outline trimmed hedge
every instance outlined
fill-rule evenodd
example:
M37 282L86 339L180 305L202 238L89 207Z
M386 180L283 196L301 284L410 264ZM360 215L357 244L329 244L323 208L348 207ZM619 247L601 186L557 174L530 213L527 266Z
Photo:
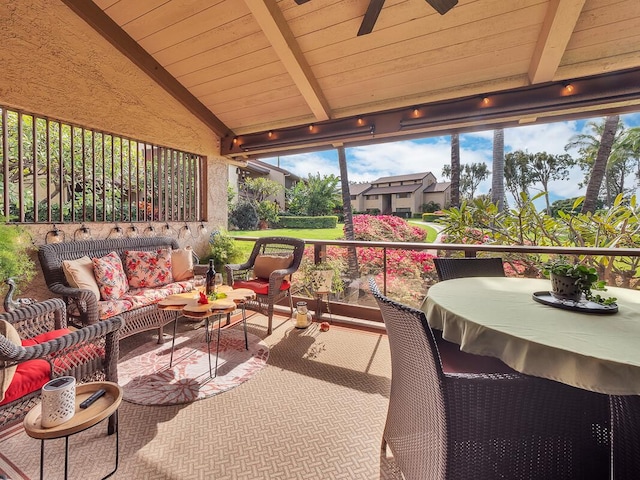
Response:
M338 220L338 216L281 216L278 225L282 228L304 228L313 229L336 228Z
M437 213L426 213L422 214L422 221L427 222L433 222L445 216L445 215Z

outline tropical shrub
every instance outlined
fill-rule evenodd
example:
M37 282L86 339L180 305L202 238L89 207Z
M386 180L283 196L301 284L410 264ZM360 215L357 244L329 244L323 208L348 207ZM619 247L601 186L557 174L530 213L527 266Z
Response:
M460 243L555 246L568 247L633 248L640 244L640 211L635 196L625 200L621 194L617 196L611 208L594 213L577 213L584 197L578 198L570 208L571 214L559 209L556 218L536 209L534 202L541 194L531 198L523 193L518 207L499 212L497 206L486 200L463 202L459 208L455 207L445 210L446 216L442 221L446 226L443 232L443 241L450 243ZM622 257L612 256L574 256L571 263L580 263L595 268L598 276L610 285L633 287L637 282L636 273L640 267L640 257ZM527 276L537 276L540 272L539 266L547 261L537 254L520 255L510 254L507 259L521 262L522 273Z
M236 205L229 215L229 224L240 230L257 230L259 219L255 206L251 203L247 202L243 202Z
M336 227L338 220L337 216L317 216L313 217L305 216L281 216L279 219L279 224L280 228L297 228L320 229L325 229L329 228L332 229Z
M422 229L409 224L406 220L395 216L381 215L376 216L370 215L353 215L354 239L362 241L387 241L410 242L424 242L427 233Z
M211 233L209 241L209 255L204 259L205 263L210 259L214 259L214 267L217 272L222 272L224 269L224 265L229 264L238 263L243 260L243 253L237 242L224 231L216 230Z

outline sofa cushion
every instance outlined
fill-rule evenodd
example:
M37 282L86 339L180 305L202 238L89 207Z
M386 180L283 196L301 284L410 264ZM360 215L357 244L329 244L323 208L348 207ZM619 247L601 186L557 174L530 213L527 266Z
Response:
M261 295L267 295L268 293L269 281L264 279L251 279L253 280L241 281L235 281L233 285L233 289L242 288L247 288L253 290L256 294ZM284 279L280 287L280 291L284 291L290 289L290 283Z
M2 361L0 364L0 402L4 401L5 395L11 384L17 370L17 366L6 366L7 362ZM0 335L2 335L8 340L16 345L21 345L21 340L19 334L13 325L4 320L0 320Z
M191 246L187 246L184 248L171 251L171 260L173 280L176 281L182 281L190 279L194 277L193 251Z
M127 298L122 298L115 300L102 300L98 302L98 308L99 318L103 320L128 311L132 309L133 305L131 301ZM70 310L70 314L73 314L77 312L77 308L73 310Z
M94 274L99 287L101 298L104 300L116 300L128 291L129 287L120 256L116 252L112 252L105 256L100 258L93 258L94 268Z
M151 288L165 285L173 282L171 256L172 258L171 249L160 249L152 251L125 251L125 269L129 286L132 288Z
M257 256L254 263L254 269L253 267L254 276L258 278L268 279L273 271L288 268L291 264L293 259L293 255L288 255L284 256L280 255L269 255L263 254Z
M100 319L105 319L141 307L159 302L162 299L171 294L188 292L192 290L203 281L192 279L187 281L175 282L161 287L151 288L143 288L131 289L118 300L102 301L98 302L99 315ZM72 308L69 311L71 315L77 314L77 310Z
M100 300L100 291L94 275L94 265L92 260L87 255L76 260L65 260L62 262L63 270L67 282L71 287L90 290L96 295L96 299Z

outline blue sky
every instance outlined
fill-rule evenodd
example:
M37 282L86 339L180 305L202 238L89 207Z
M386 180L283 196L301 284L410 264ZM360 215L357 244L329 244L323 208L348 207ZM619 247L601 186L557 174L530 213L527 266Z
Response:
M371 181L383 176L397 175L427 171L431 171L438 180L444 181L442 174L443 165L450 163L450 136L444 136L350 148L346 150L349 181ZM576 157L577 151L565 151L565 146L573 136L582 133L590 133L588 122L600 122L602 117L591 119L532 125L505 129L505 153L520 149L535 153L544 151L551 154L569 153ZM266 162L277 165L302 177L318 173L322 175L331 174L340 175L336 150L325 151L263 159ZM460 137L461 164L482 162L487 163L490 171L492 163L492 150L493 130L463 134ZM551 199L575 197L584 194L585 189L578 186L585 176L579 169L572 172L570 180L553 182L550 186ZM626 127L640 126L640 112L620 116ZM478 193L487 193L491 183L490 178L480 185ZM634 179L630 179L629 185L633 184Z

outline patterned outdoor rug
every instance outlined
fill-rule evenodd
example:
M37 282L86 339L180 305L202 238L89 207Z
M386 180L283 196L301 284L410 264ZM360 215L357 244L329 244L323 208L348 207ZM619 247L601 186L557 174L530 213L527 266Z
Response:
M245 342L243 330L225 329L221 331L218 360L217 376L210 378L209 359L204 327L193 331L179 333L175 342L172 365L170 368L171 343L170 339L161 345L149 342L137 348L121 359L118 365L118 382L124 389L124 400L141 405L174 405L187 403L213 396L231 389L245 382L257 374L266 364L269 354L269 347L256 336L248 333L249 349L245 350ZM215 372L216 342L217 331L213 330L210 344L212 373Z

